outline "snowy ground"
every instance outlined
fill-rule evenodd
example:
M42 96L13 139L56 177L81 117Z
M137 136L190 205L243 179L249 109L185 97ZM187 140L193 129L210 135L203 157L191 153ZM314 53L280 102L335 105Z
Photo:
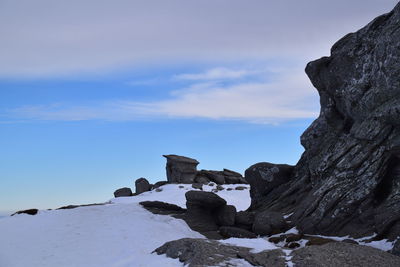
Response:
M178 260L170 259L162 255L150 254L153 250L168 241L186 237L195 238L204 238L200 234L191 230L183 220L173 218L169 216L155 215L142 208L138 203L147 200L157 200L175 204L185 208L185 193L189 190L193 190L190 185L164 185L161 192L152 191L144 193L138 196L112 199L108 205L83 207L67 210L41 211L34 216L23 214L0 219L0 267L55 267L71 266L76 267L135 267L184 266ZM239 185L226 185L224 190L217 193L240 211L248 208L250 204L248 185L242 185L248 189L226 191L229 187L234 188ZM219 242L252 248L254 252L278 248L280 244L276 245L263 238L249 239L230 238ZM385 241L378 241L369 245L386 250L390 249L392 244ZM242 260L234 260L233 265L246 267L252 266ZM285 250L287 262L291 266L289 250ZM203 186L204 191L210 191L215 187ZM295 228L288 232L296 232Z
M137 202L148 200L158 200L176 204L185 207L185 200L184 193L192 187L187 185L183 188L179 188L179 185L165 185L162 192L147 192L135 197L112 199L109 205L83 207L67 210L40 211L38 215L32 216L23 214L1 219L0 224L0 267L26 267L30 266L51 267L57 266L90 267L113 266L111 267L134 266L158 267L163 266L183 266L178 260L170 259L162 255L150 254L153 250L168 241L186 237L199 238L204 236L191 230L183 220L176 219L169 216L155 215L142 208ZM250 202L248 189L240 191L236 190L219 192L218 194L226 199L228 203L236 206L238 210L246 209ZM269 247L270 243L261 239L257 241L250 241L249 247L253 246L257 248L261 246ZM209 192L213 187L204 187ZM236 239L231 242L237 243Z

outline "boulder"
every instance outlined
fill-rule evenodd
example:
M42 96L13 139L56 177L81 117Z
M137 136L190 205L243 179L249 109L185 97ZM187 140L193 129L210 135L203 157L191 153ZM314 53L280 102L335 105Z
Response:
M143 178L140 178L135 181L136 192L135 190L136 194L140 194L144 192L149 191L151 190L151 186L147 179Z
M217 184L223 184L225 183L225 179L223 173L224 172L218 171L206 170L202 170L198 172L198 175L207 177L210 181L214 182Z
M302 248L295 250L291 253L292 261L296 267L307 267L311 266L320 267L355 267L353 266L372 267L380 266L391 267L400 266L400 258L389 253L370 247L345 243L343 242L334 242L319 246L311 246Z
M209 184L210 180L205 176L201 175L196 175L195 180L196 183L200 183L205 185Z
M122 197L128 197L133 196L133 194L130 188L126 187L118 189L114 192L114 196L115 198Z
M231 205L225 205L217 209L215 213L216 219L217 224L223 226L232 226L235 224L235 220L236 210L235 206Z
M193 183L197 174L197 165L200 163L196 160L191 158L175 155L163 155L167 160L166 168L167 178L168 182L173 183Z
M192 188L202 190L202 188L203 184L201 183L193 183L192 186Z
M393 241L400 233L400 74L400 3L390 12L378 17L356 32L348 34L333 45L329 56L307 63L306 72L312 83L319 92L321 109L318 117L301 136L301 143L305 150L288 181L263 197L262 208L281 212L285 214L289 210L295 211L290 220L302 232L312 234L360 237L373 234L376 229L379 238L388 238ZM253 191L254 202L259 204L259 197L263 192Z
M256 238L257 236L257 235L247 230L241 228L228 226L223 226L219 228L219 233L225 238Z
M222 198L215 194L210 192L196 191L189 191L185 193L185 195L187 202L187 206L189 210L189 207L197 206L212 210L223 206L226 205L226 201Z
M168 181L159 181L155 183L152 188L155 189L156 189L164 185L168 184Z
M252 209L256 209L264 204L265 197L274 189L275 194L279 194L278 187L282 186L280 191L282 191L286 188L283 185L287 183L290 179L293 172L294 167L289 165L283 164L275 164L264 162L250 166L245 172L245 179L250 185L251 207Z
M239 211L241 212L237 212L236 215L235 220L237 224L246 225L253 225L255 217L255 213L254 212L244 211Z
M254 220L253 226L252 228L253 232L259 235L268 235L275 234L283 232L287 230L288 226L282 215L278 212L267 211L264 211L256 213Z

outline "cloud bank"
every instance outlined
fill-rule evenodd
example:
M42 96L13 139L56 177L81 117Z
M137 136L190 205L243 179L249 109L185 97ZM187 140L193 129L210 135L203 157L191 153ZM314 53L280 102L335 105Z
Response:
M335 1L325 0L275 0L271 1L259 0L246 1L236 0L186 0L155 1L123 0L112 1L102 0L36 0L2 0L0 4L0 34L1 38L0 61L0 77L7 78L64 76L106 71L122 68L173 62L191 62L195 61L220 62L236 60L265 60L271 58L298 58L306 61L329 53L329 49L333 42L348 32L356 30L377 15L390 10L395 4L397 0L339 0Z

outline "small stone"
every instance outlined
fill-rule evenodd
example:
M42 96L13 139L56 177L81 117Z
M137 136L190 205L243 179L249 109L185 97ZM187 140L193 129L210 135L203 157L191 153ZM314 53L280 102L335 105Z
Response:
M303 234L289 234L285 235L286 239L285 239L287 243L298 241L302 239L303 238Z
M232 188L227 188L226 190L228 191L232 191L234 189Z
M234 190L244 190L248 188L244 186L238 186L234 188L236 189Z
M181 188L181 189L185 187L181 185L178 187Z
M201 183L193 183L192 186L192 188L196 189L203 190L202 188L203 184Z
M162 188L157 188L156 187L155 192L159 192L163 191Z
M356 241L352 239L345 239L341 241L346 243L358 245L359 243Z
M268 240L269 241L276 244L280 242L284 241L285 237L284 239L284 236L281 235L281 236L270 237Z
M219 191L225 190L224 189L224 187L220 185L217 185L216 189Z
M287 244L284 246L291 249L294 249L300 247L300 244L296 242L292 242Z

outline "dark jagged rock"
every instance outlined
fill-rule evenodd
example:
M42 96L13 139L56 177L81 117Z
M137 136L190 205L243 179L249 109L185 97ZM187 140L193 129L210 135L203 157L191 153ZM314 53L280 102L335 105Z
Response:
M12 216L19 214L22 214L35 215L38 213L38 209L26 209L28 210L24 210L18 211L16 212L11 215Z
M313 246L301 248L292 252L292 261L296 267L307 267L311 266L316 267L335 267L339 266L344 267L355 267L353 266L372 267L380 266L391 267L400 266L400 257L395 256L383 251L370 247L351 244L340 242L334 242L319 246Z
M252 232L249 231L241 228L229 226L223 226L219 228L219 233L225 238L232 238L230 237L239 238L255 238L258 236Z
M75 205L71 205L63 206L59 208L56 209L58 210L73 209L82 207L99 206L110 204L112 203L110 202L106 202L104 203L97 203L87 204Z
M191 267L208 266L232 266L232 264L225 263L233 259L242 259L255 266L267 266L282 267L286 266L283 253L279 250L271 250L258 253L251 253L249 248L242 247L223 244L217 241L202 239L183 238L178 240L168 242L155 250L158 255L164 254L168 257L176 259L178 258L180 262L183 262L187 266Z
M175 155L162 155L167 159L166 170L167 178L168 182L173 183L193 183L197 174L197 165L200 163L196 160L191 158Z
M135 185L136 191L135 189L136 194L140 194L144 192L150 191L151 190L151 186L147 179L143 178L140 178L135 181Z
M133 195L132 190L130 188L126 187L118 189L114 192L114 196L115 198L122 197L128 197Z
M333 45L330 56L309 63L305 70L312 83L317 89L320 96L321 111L319 116L301 136L301 142L305 150L288 182L269 192L263 199L263 207L285 213L294 211L291 220L302 232L329 235L350 235L354 237L367 235L377 232L379 238L387 237L392 240L400 235L400 46L400 3L392 11L378 17L359 31L347 35Z
M268 195L274 188L274 194L278 197L280 193L284 191L287 188L285 186L279 187L284 184L285 184L289 181L293 171L294 167L289 165L283 164L275 164L264 162L250 166L245 172L245 180L250 184L251 188L250 192L251 200L251 208L255 209L263 205L267 195L269 199L273 196Z

